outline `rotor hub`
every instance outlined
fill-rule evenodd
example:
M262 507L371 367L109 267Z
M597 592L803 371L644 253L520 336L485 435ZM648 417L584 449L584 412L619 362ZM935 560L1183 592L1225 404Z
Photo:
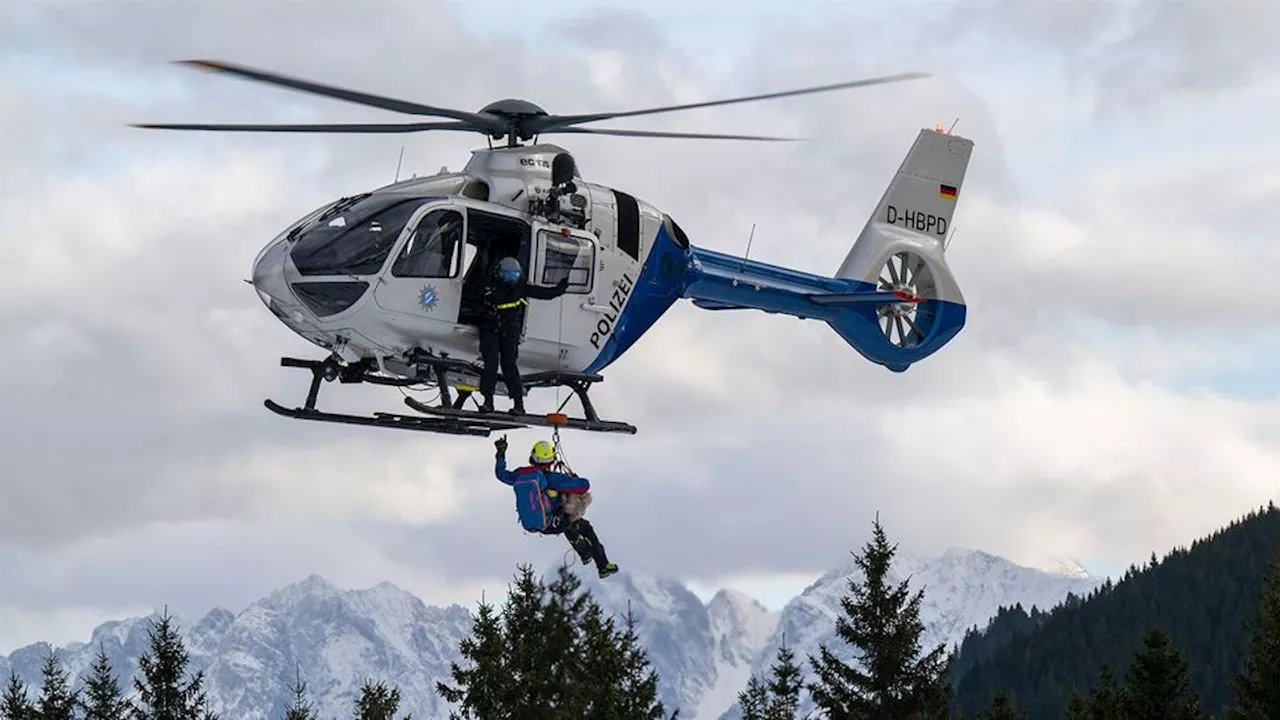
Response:
M522 99L512 98L506 98L489 103L478 111L483 114L491 114L506 118L541 116L549 115L543 108L531 102Z
M479 110L479 114L499 118L504 124L503 131L494 130L489 134L495 138L507 137L509 141L513 143L517 140L530 140L535 133L529 131L525 125L528 119L538 117L545 117L550 116L543 108L529 101L517 98L506 98L489 103Z

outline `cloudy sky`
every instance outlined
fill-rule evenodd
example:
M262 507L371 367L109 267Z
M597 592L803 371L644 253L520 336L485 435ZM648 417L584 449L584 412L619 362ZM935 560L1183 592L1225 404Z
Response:
M568 459L597 485L592 519L623 568L674 575L705 589L730 583L776 606L862 543L876 511L895 540L924 553L966 545L1039 566L1070 556L1105 574L1203 535L1280 495L1280 407L1276 372L1280 203L1280 52L1268 30L1280 26L1280 6L1268 0L1007 1L843 3L817 0L616 3L396 2L336 3L17 0L0 7L0 323L7 346L0 402L0 652L36 639L81 640L98 621L164 604L198 615L216 604L235 609L313 571L349 588L390 580L432 602L466 602L501 589L519 561L550 565L567 549L561 540L523 537L506 490L492 478L490 441L286 421L263 410L262 398L299 403L306 378L277 366L281 354L319 356L266 312L244 279L257 250L282 227L328 199L391 181L402 144L406 175L460 167L483 138L455 134L341 137L186 134L128 129L129 121L399 121L400 116L175 67L171 59L214 57L437 105L474 109L503 96L527 97L554 112L610 110L745 94L910 70L935 72L933 79L812 98L657 116L629 127L809 135L814 143L786 145L582 138L571 145L586 177L629 190L672 213L699 246L740 253L754 223L753 258L824 274L834 272L919 128L945 122L977 142L948 257L970 304L969 327L945 350L900 376L865 362L823 325L763 314L709 314L680 303L610 373L596 394L605 414L637 424L637 437L566 435ZM332 408L402 408L395 389L325 387ZM543 435L514 432L514 454Z

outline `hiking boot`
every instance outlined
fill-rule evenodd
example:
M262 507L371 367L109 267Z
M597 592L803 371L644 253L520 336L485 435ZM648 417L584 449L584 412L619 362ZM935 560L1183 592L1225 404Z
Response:
M598 574L601 579L603 579L618 572L618 567L616 563L609 561L606 566L598 568Z

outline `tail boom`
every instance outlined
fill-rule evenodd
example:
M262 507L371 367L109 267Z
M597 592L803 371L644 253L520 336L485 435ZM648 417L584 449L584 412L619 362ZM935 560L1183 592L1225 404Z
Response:
M905 290L882 290L874 284L847 278L824 277L748 260L693 246L689 251L684 297L692 299L694 304L708 310L748 309L823 321L866 359L898 372L934 353L949 341L964 324L965 306L936 299L918 297ZM896 344L881 326L881 319L886 316L886 308L898 308L906 319L909 307L915 309L915 317L926 316L934 319L925 327L916 319L913 332L904 319L900 334L909 336L905 347Z
M935 130L922 129L834 277L822 277L694 247L688 249L684 296L708 310L751 309L824 321L866 359L898 373L934 353L956 336L966 322L967 306L945 259L945 244L973 146L972 140Z

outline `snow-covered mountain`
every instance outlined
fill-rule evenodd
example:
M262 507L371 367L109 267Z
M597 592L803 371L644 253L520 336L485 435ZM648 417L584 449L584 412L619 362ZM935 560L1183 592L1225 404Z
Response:
M923 589L920 616L925 628L920 647L929 649L941 644L950 650L960 643L969 628L984 628L1000 607L1020 604L1028 610L1033 606L1046 610L1060 603L1070 593L1083 596L1106 579L1083 575L1078 565L1065 574L1023 567L981 551L953 548L936 557L924 557L899 549L895 556L890 581L895 584L906 580L913 591ZM861 581L863 575L851 558L848 563L825 574L784 607L775 630L758 655L749 673L765 674L774 661L783 640L794 651L807 679L813 675L806 658L819 655L819 646L824 643L834 655L849 663L854 654L835 634L835 618L841 614L840 598L848 593L849 581ZM734 706L720 720L737 720L740 716ZM813 709L806 698L800 713Z
M432 607L387 582L364 590L341 590L315 574L263 598L237 613L217 608L194 623L174 613L195 667L205 668L212 702L225 719L264 720L282 717L298 667L323 718L349 718L359 685L368 677L400 687L403 710L419 720L448 717L435 691L436 681L449 679L449 662L459 660L458 644L472 626L470 612L461 606ZM578 567L580 577L602 607L621 616L630 610L636 618L640 637L661 680L660 694L669 711L680 707L682 717L705 720L734 715L733 703L752 672L767 671L784 636L800 662L826 641L839 653L844 647L834 639L834 618L855 569L852 564L829 571L779 612L771 613L753 598L733 590L722 590L705 604L678 580L622 572L602 582L587 568ZM1070 592L1085 593L1102 579L1032 570L980 552L952 549L938 557L922 558L899 551L894 571L926 589L922 610L927 643L957 644L969 627L983 626L1001 604L1052 607ZM74 643L56 650L74 679L84 676L101 644L127 687L147 644L147 633L151 618L132 618L99 625L87 643ZM38 683L48 644L34 644L0 658L0 678L13 669L28 684Z
M449 662L458 658L457 645L471 630L471 612L460 606L432 607L387 582L364 590L342 590L315 575L268 595L237 614L218 608L193 624L178 613L172 613L188 650L193 668L205 668L210 699L225 720L280 719L291 697L289 689L299 669L323 717L349 717L360 685L367 676L397 684L415 718L448 717L445 707L435 694L435 680L448 678ZM158 612L148 617L109 622L96 628L88 643L67 645L56 652L75 679L87 672L100 646L104 648L124 689L129 692L139 656L147 650L150 621L160 617ZM41 665L50 648L41 642L16 651L0 661L0 676L7 677L11 668L28 684L39 683Z

